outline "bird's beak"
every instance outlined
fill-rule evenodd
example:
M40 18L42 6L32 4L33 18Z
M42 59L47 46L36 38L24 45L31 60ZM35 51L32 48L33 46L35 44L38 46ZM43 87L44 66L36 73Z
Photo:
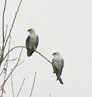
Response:
M56 53L51 54L54 56Z
M29 28L27 31L29 32Z
M27 30L28 32L32 30L30 29Z

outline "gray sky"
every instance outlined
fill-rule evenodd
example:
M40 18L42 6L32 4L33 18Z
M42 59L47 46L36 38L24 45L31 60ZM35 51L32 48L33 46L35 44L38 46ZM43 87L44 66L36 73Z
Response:
M24 78L26 79L24 85L23 89L20 95L20 97L28 97L29 95L30 90L32 86L33 78L36 71L37 75L34 89L32 97L49 97L49 93L51 93L52 97L92 97L92 66L92 13L92 1L90 0L23 0L20 10L18 14L12 34L12 43L11 47L18 45L25 45L25 39L27 38L28 34L27 29L32 28L34 28L36 32L40 39L38 48L36 49L39 51L43 54L51 61L53 57L52 58L52 53L56 51L59 51L64 59L65 63L64 65L64 69L61 77L65 85L61 85L57 80L56 82L56 77L53 73L52 66L44 59L39 55L35 53L34 53L32 57L28 58L26 55L26 51L25 49L23 50L22 59L26 61L21 65L21 66L17 68L13 75L14 82L15 94L16 94L23 79ZM15 12L19 2L19 0L8 0L7 4L6 17L6 24L9 24L9 28ZM4 97L10 97L11 93L11 84L9 79L7 86L7 92ZM18 51L17 50L12 53L11 54L12 58L14 58L18 55ZM2 8L4 2L0 0L0 13L2 12ZM12 66L12 63L11 62L9 68L13 67ZM1 19L1 14L0 17Z

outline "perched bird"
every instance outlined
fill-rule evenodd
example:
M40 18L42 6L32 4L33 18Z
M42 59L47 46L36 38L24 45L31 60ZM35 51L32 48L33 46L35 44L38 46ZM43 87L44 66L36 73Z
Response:
M28 57L32 55L37 47L39 42L39 38L36 34L33 28L26 31L28 31L29 32L29 36L27 37L26 42L27 54Z
M57 81L58 79L60 83L63 84L63 82L61 78L59 77L61 76L64 65L64 61L59 52L56 52L52 54L54 57L52 60L53 71L54 69L53 73L56 73L57 79Z

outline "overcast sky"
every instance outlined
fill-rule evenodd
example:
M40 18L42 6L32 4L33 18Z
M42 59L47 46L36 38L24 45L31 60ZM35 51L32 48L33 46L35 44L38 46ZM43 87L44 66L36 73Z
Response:
M49 97L50 92L52 96L53 97L92 97L92 1L90 0L23 0L15 23L14 28L12 32L12 40L11 47L19 45L25 45L25 41L28 35L27 29L32 28L34 28L36 33L39 37L39 45L37 49L40 52L44 55L51 61L53 57L52 54L53 52L58 51L60 52L62 57L64 58L64 63L65 61L63 72L61 76L64 83L64 85L61 85L57 80L56 82L56 77L53 73L53 70L51 64L50 64L43 58L39 55L35 53L34 53L32 57L27 57L26 53L26 49L23 50L22 56L22 60L26 60L25 61L21 66L16 69L13 75L13 79L15 91L15 95L17 93L20 85L21 85L23 78L25 78L25 82L22 90L20 94L20 97L29 97L29 94L31 89L34 76L35 72L37 72L37 75L34 90L32 96L33 97ZM19 0L7 0L6 18L6 24L10 27L13 18L17 7L19 2ZM9 79L7 86L6 84L7 89L4 97L9 97L12 95L11 92L11 83ZM16 50L11 53L12 60L12 58L16 58L19 52ZM1 19L1 15L4 2L0 0L0 21ZM9 70L11 68L13 63L11 62L9 66ZM0 28L0 35L1 33L1 26Z

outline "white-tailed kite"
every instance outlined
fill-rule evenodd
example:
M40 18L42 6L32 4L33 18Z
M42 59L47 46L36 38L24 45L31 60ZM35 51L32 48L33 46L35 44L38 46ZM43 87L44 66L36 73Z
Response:
M26 31L30 32L29 33L29 35L26 40L26 44L27 52L27 56L31 56L37 47L39 42L39 38L36 34L33 28Z
M62 85L63 83L63 82L61 78L60 78L64 65L64 61L59 52L56 52L52 54L54 57L52 60L53 71L54 69L53 73L56 73L57 79L58 80L59 80Z

